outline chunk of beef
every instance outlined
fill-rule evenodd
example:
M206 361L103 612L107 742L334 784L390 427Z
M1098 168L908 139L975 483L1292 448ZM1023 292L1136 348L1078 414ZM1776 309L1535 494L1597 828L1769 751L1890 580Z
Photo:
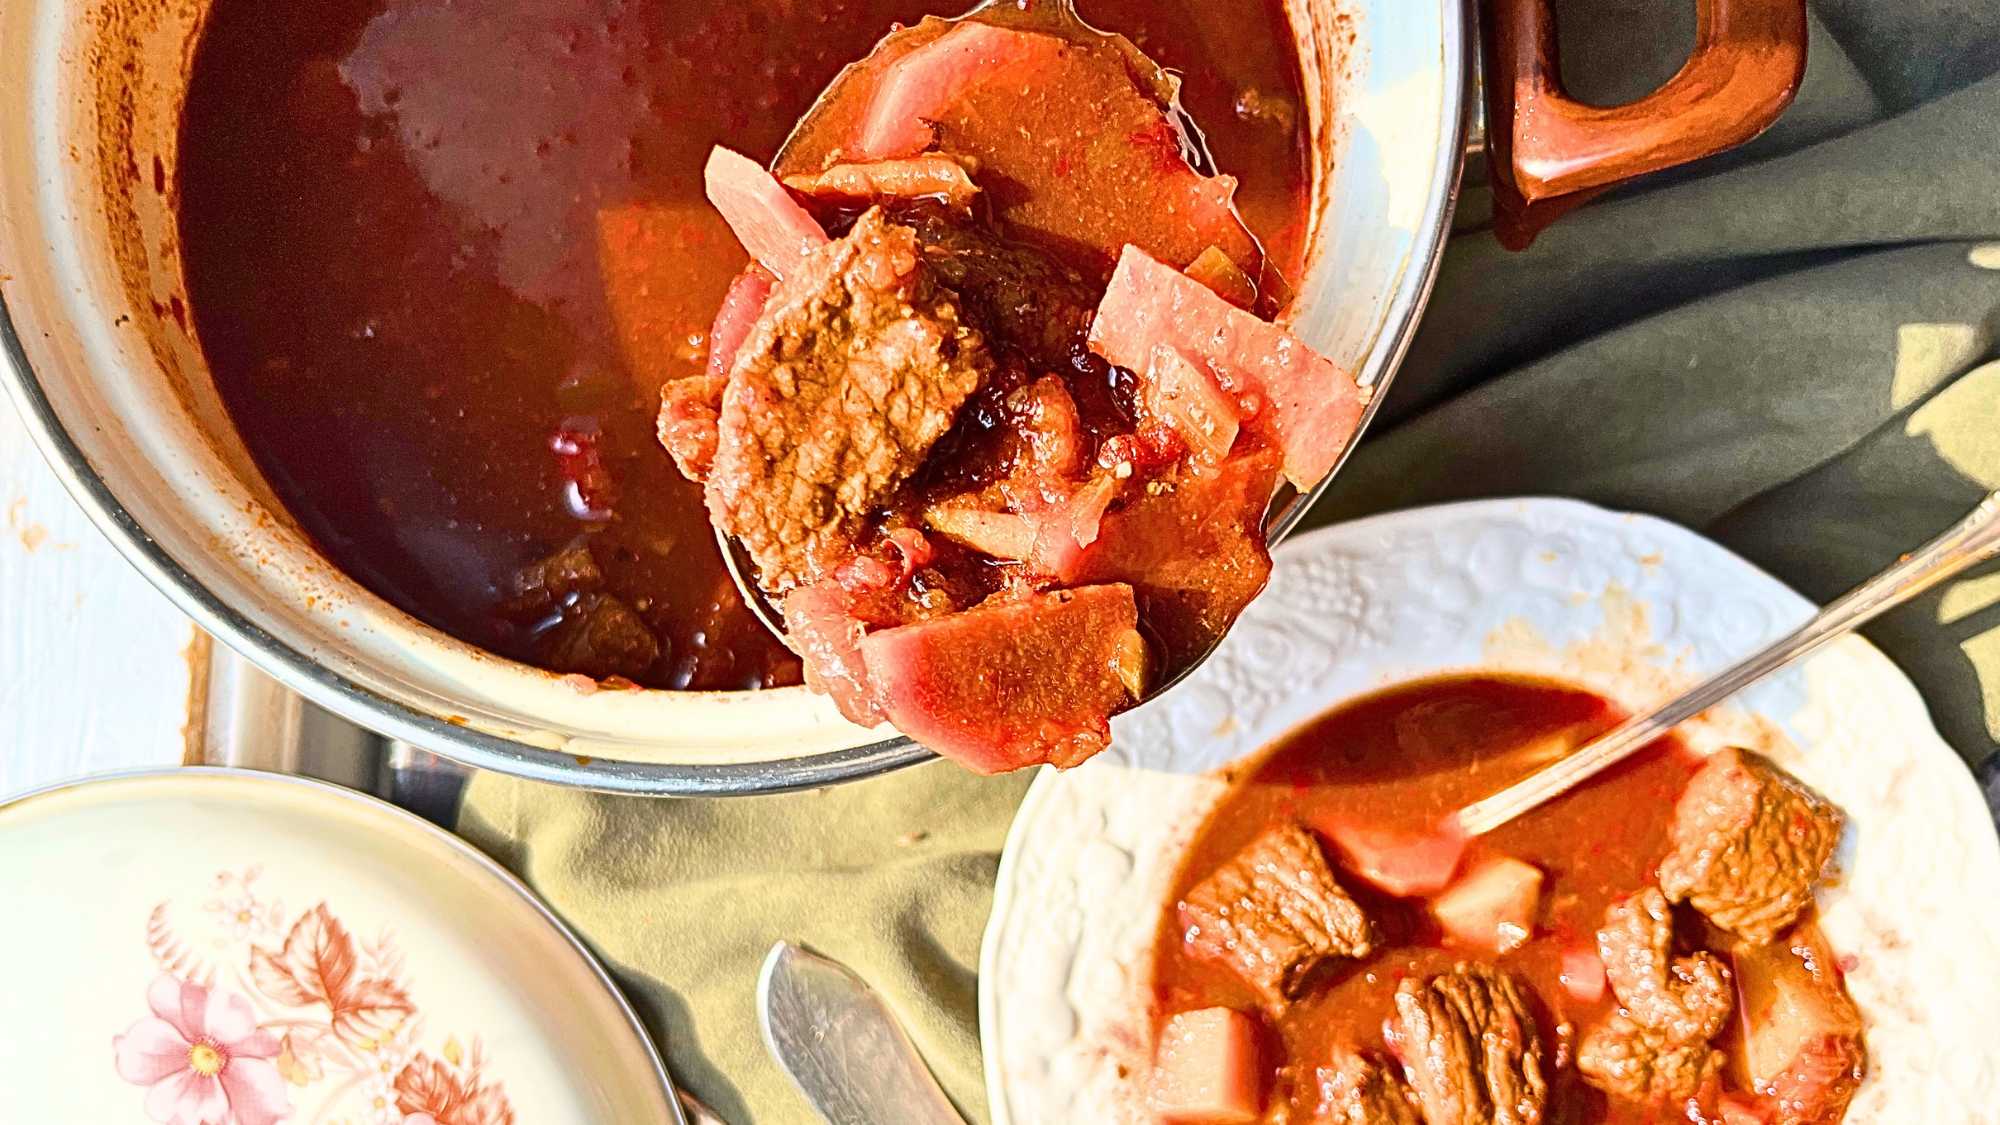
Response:
M1578 1049L1577 1066L1588 1082L1611 1095L1670 1113L1696 1098L1717 1080L1725 1057L1708 1039L1689 1041L1667 1039L1616 1012L1604 1022L1587 1033Z
M671 381L662 386L660 412L657 424L657 437L684 476L698 483L705 481L712 469L719 442L719 420L726 379L712 375L697 375Z
M1397 989L1389 1032L1391 1045L1404 1063L1427 1125L1535 1125L1542 1120L1548 1094L1541 1039L1524 990L1510 975L1480 964L1462 964L1427 981L1405 980Z
M1620 1009L1587 1034L1579 1050L1578 1067L1592 1084L1624 1099L1657 1106L1677 1106L1698 1095L1717 1075L1724 1056L1711 1042L1725 1026L1734 1007L1734 987L1728 966L1706 951L1678 958L1672 956L1673 923L1670 903L1658 889L1650 888L1612 906L1598 935L1599 956Z
M1364 958L1373 951L1373 930L1369 919L1337 881L1316 838L1302 826L1287 824L1269 829L1188 892L1178 910L1189 951L1196 956L1229 966L1277 1007L1305 994L1317 973L1338 958Z
M992 365L982 334L961 321L955 295L935 283L910 228L889 224L878 209L866 212L847 236L814 253L777 288L737 357L723 399L718 446L705 494L715 526L739 537L757 564L760 583L776 594L810 581L850 558L865 521L918 466Z
M616 596L588 592L563 605L558 621L538 638L537 653L548 667L567 673L578 673L601 679L618 676L638 681L660 656L660 642L636 611Z
M1598 932L1598 949L1610 987L1624 1009L1638 1024L1677 1040L1711 1039L1725 1024L1733 1006L1733 986L1728 965L1705 950L1685 957L1672 957L1673 922L1670 905L1660 890L1649 888L1608 908L1605 926Z
M858 642L864 668L886 715L904 734L982 774L1046 763L1066 768L1080 763L1109 744L1109 717L1138 699L1147 677L1144 641L1137 631L1137 610L1130 587L1115 584L1019 595L1001 594L975 607L932 620L870 632Z
M1316 1075L1320 1097L1312 1125L1423 1125L1411 1090L1400 1077L1373 1059L1344 1048L1336 1047L1329 1062L1318 1068Z
M932 200L960 212L969 212L979 190L967 162L944 154L935 153L899 159L835 164L819 172L788 175L782 180L786 187L800 194L845 205L862 205L895 201Z
M525 619L544 617L554 612L566 601L580 594L602 590L605 584L605 577L584 539L578 538L547 557L518 571L512 581L512 587L502 604L502 610L510 617Z
M1204 285L1134 247L1127 246L1101 302L1090 332L1090 347L1109 362L1134 371L1145 371L1159 345L1170 347L1187 360L1203 364L1221 387L1244 404L1244 428L1266 433L1283 454L1285 477L1302 489L1311 487L1330 472L1360 422L1364 402L1353 376L1285 330L1229 303Z
M660 641L643 619L626 602L605 591L607 579L583 537L516 573L500 610L518 623L535 627L534 644L538 658L548 667L562 673L578 673L601 679L618 676L636 680L644 676L662 653Z
M1840 810L1765 759L1746 750L1728 749L1713 755L1691 781L1676 806L1671 831L1672 850L1659 867L1660 885L1671 901L1688 901L1717 925L1752 942L1764 943L1791 924L1812 901L1813 888L1836 848L1844 823Z
M947 506L993 511L1031 512L1066 501L1089 466L1090 438L1078 406L1062 378L1051 375L1008 386L1008 373L999 375L964 410L960 425L926 466L918 486Z
M975 320L990 327L995 337L1017 352L1037 371L1067 371L1087 336L1097 299L1091 285L1079 274L1039 249L1003 240L983 226L967 224L931 209L916 212L908 218L923 246L925 257L943 284L953 289L976 314Z

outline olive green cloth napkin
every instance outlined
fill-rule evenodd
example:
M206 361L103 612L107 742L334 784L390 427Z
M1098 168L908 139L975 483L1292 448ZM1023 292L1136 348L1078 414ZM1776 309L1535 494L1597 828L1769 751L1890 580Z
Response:
M1833 596L1950 522L2000 481L2000 4L1987 0L1824 0L1815 4L1808 80L1799 102L1776 129L1744 150L1582 210L1554 226L1529 253L1509 256L1476 228L1485 203L1472 191L1422 332L1373 433L1315 516L1321 523L1393 507L1500 494L1562 494L1662 515L1710 533L1818 600ZM762 954L779 937L803 941L852 965L892 999L939 1078L972 1119L985 1119L975 1014L976 961L1000 845L1026 778L978 779L940 764L832 791L733 801L651 801L587 795L485 775L472 782L459 828L532 883L608 962L660 1038L676 1077L736 1125L816 1120L762 1051L751 996ZM1961 581L1884 621L1870 633L1921 685L1946 736L1972 761L1987 757L2000 733L2000 572ZM1692 33L1685 5L1646 0L1575 0L1559 5L1572 86L1603 101L1633 96L1672 69Z

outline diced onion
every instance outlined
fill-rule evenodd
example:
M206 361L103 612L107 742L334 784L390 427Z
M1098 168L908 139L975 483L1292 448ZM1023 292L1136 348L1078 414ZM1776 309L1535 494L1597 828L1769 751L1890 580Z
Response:
M926 525L949 540L997 559L1012 561L1026 560L1034 553L1035 529L1025 517L1015 514L946 506L932 506L923 513Z
M1145 405L1147 412L1163 421L1183 440L1197 464L1212 467L1226 458L1239 430L1238 406L1215 382L1211 376L1170 345L1161 344L1154 347L1146 376Z

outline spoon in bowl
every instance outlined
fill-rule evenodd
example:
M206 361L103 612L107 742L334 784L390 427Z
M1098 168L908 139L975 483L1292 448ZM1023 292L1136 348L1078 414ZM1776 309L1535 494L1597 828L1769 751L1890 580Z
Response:
M1787 666L1974 565L2000 557L2000 491L1989 496L1956 525L1824 608L1799 628L1679 696L1583 744L1567 756L1492 796L1464 807L1453 817L1453 825L1467 838L1488 833L1591 779L1647 746L1674 728L1746 687Z

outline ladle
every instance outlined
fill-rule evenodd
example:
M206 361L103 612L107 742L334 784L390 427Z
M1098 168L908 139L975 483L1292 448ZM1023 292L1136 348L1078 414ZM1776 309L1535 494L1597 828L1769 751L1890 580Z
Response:
M1077 35L1113 36L1089 25L1078 13L1073 0L985 0L957 19L984 19L1012 26L1058 27ZM754 580L755 565L736 539L717 528L714 532L725 567L742 600L761 624L782 641L788 635L781 615ZM1285 485L1275 496L1264 523L1267 545L1274 546L1293 530L1334 473L1304 494ZM1148 699L1179 683L1209 658L1223 639L1219 635L1207 649L1174 669L1172 674L1148 689ZM1196 166L1212 173L1213 167L1196 124L1175 107L1184 129L1197 150ZM794 131L794 138L808 130L813 117L827 105L829 92L839 87L839 79L808 111ZM1364 431L1374 405L1372 400L1354 437ZM1129 51L1144 57L1134 45Z

